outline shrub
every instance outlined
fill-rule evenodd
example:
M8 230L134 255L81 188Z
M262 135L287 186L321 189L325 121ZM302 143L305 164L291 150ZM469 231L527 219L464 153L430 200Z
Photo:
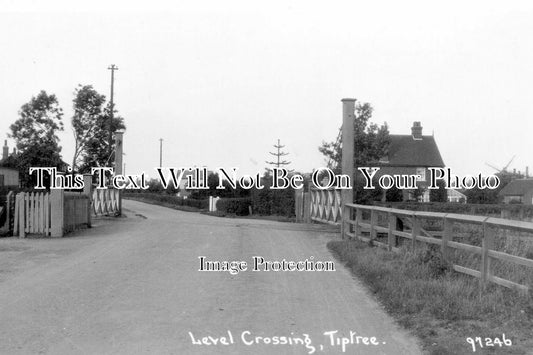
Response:
M252 190L251 198L251 202L254 214L265 215L276 215L281 216L292 217L296 214L294 210L295 204L295 194L294 189L290 188L277 190L267 188L260 190Z
M249 207L251 206L251 202L250 198L221 198L217 203L217 210L230 214L235 214L239 216L249 215Z

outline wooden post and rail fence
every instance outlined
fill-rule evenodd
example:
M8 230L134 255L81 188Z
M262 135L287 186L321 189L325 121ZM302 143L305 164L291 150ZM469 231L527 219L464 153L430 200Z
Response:
M356 218L343 221L348 224L342 237L354 238L386 249L390 251L397 251L400 244L400 237L409 240L410 247L414 248L417 242L435 245L439 246L443 260L450 265L454 271L472 276L480 279L481 284L484 288L490 282L506 287L516 289L523 292L528 292L530 286L517 283L494 275L494 271L491 267L491 261L500 260L513 264L533 268L533 260L531 259L495 250L493 245L498 232L503 235L507 235L506 231L528 233L529 237L533 238L533 223L491 217L432 212L424 212L355 204L346 204L345 208L352 210ZM454 227L477 225L481 230L481 246L461 242L454 240ZM460 250L480 256L480 264L477 270L454 264L450 255L453 249ZM422 228L423 222L428 220L439 221L442 226L442 230L430 232ZM378 233L387 237L382 241L378 241ZM379 226L378 220L382 222ZM366 213L367 218L363 218Z
M323 189L309 188L308 192L296 191L296 211L297 221L308 222L312 221L340 225L342 238L357 239L391 251L400 251L399 246L414 248L419 242L438 246L444 262L451 266L454 271L478 278L483 288L492 283L524 292L531 291L532 285L526 285L496 276L492 261L496 260L533 269L533 259L507 253L495 249L495 239L499 234L507 236L508 231L528 235L528 238L533 238L533 223L493 217L406 210L367 205L354 204L353 189ZM354 119L355 99L343 99L342 154L342 174L354 178ZM454 264L451 253L455 250L477 255L480 260L478 270ZM461 225L471 229L473 224L480 231L481 245L474 245L462 242L454 229L461 229ZM422 227L430 220L442 227L440 231L428 231Z

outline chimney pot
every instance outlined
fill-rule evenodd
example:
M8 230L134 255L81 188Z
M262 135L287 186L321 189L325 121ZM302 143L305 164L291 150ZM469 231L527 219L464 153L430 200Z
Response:
M9 154L9 149L7 145L7 140L5 140L5 143L3 147L2 156L2 160L4 160L8 158Z
M417 121L416 120L413 124L412 129L411 127L413 139L421 140L422 138L422 131L423 127L421 126L421 122Z

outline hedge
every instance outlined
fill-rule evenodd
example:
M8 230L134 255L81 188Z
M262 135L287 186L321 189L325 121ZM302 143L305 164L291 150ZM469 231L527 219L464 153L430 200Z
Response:
M240 216L249 215L249 207L251 206L251 202L250 198L223 198L218 201L216 206L218 210L230 214L235 214Z
M261 190L252 190L251 197L253 212L254 214L265 215L273 215L289 217L295 216L295 194L294 189L291 188L276 190L266 188Z

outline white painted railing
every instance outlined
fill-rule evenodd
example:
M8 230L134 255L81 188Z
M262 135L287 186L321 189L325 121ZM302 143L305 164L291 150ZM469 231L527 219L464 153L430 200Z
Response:
M92 210L95 215L113 215L120 214L121 210L120 195L120 191L115 189L95 189L92 193Z
M323 222L333 224L340 224L342 217L341 190L337 189L323 189L325 190L310 188L310 195L311 200L310 207L310 216L313 221Z

